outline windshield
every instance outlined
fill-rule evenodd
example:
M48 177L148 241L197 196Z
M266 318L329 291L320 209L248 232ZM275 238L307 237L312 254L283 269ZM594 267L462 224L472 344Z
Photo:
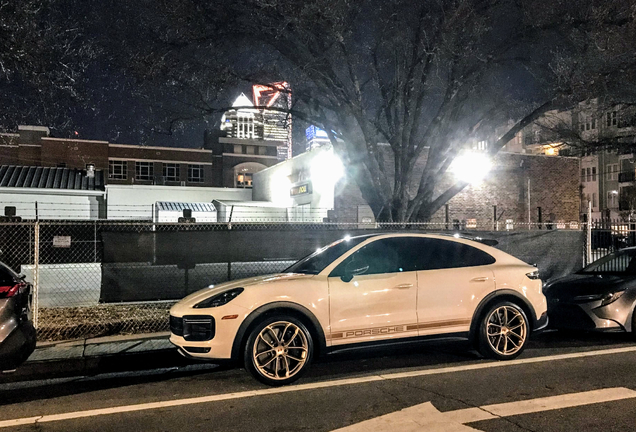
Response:
M635 260L636 251L632 250L627 251L621 251L610 254L596 261L579 271L579 273L623 273L636 274L636 258Z
M320 249L300 260L282 272L289 273L318 274L331 263L352 248L367 239L369 236L360 236L362 237L348 238L346 237Z

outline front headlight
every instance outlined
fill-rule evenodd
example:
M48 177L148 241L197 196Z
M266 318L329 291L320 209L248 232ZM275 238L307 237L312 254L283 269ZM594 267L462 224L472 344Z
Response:
M620 298L624 293L626 291L619 291L617 292L609 293L603 297L602 301L601 302L601 306L605 306L610 304L614 302Z
M213 296L195 305L194 304L194 308L210 308L222 306L228 303L244 291L244 288L235 288Z

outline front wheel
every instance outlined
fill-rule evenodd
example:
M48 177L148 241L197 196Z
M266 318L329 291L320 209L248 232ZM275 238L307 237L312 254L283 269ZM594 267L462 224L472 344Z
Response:
M312 359L313 347L313 341L310 333L302 322L293 317L285 316L276 316L267 319L259 323L252 331L248 337L244 352L244 360L245 368L258 380L268 385L277 386L292 383L301 377L307 369Z
M527 317L521 308L512 302L499 302L488 309L481 319L479 335L479 351L483 356L499 360L509 360L515 358L521 354L524 349L528 339L529 327Z

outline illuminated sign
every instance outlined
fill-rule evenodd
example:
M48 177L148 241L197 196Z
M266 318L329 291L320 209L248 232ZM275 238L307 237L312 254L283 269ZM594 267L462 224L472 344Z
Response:
M328 139L328 137L327 133L323 130L312 125L313 126L309 126L306 130L306 138L307 140L311 140L315 138L319 138Z
M311 183L306 183L294 186L290 189L290 196L294 197L295 196L303 195L312 193L312 190Z

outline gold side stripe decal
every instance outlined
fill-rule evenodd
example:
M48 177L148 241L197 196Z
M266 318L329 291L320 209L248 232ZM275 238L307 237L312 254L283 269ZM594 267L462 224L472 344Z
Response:
M419 329L429 329L458 326L469 325L471 321L470 319L457 319L453 320L439 321L424 323L416 323L401 325L351 330L344 332L339 332L327 335L326 339L330 340L365 337L368 336L387 335L397 333L415 331Z

